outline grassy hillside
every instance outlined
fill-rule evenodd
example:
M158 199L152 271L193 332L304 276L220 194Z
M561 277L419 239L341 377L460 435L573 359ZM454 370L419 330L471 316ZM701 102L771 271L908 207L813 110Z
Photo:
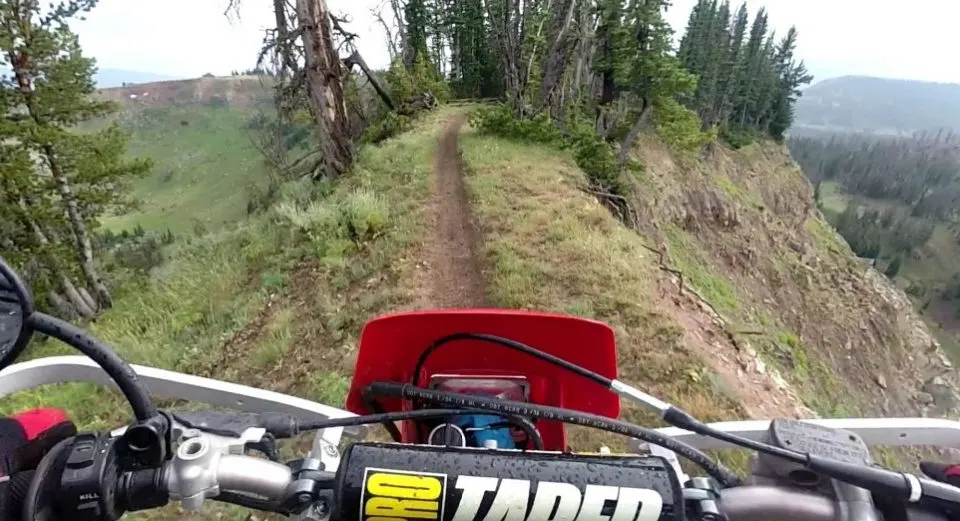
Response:
M496 304L507 307L547 309L598 318L616 326L623 376L664 394L710 418L744 415L809 414L807 407L824 416L885 413L915 409L914 395L924 376L902 371L898 359L925 347L922 341L909 346L908 331L895 319L887 322L877 310L889 305L843 242L813 209L811 187L782 148L760 143L735 152L719 149L709 162L674 155L655 138L646 138L637 151L646 171L635 180L643 232L638 234L624 228L584 190L587 181L569 159L551 150L485 137L468 137L463 144L476 208L484 229ZM680 271L687 291L679 291L677 278L663 267Z
M794 134L809 134L843 132L860 132L882 134L910 134L919 130L936 130L942 128L960 128L960 85L908 80L855 76L846 76L822 81L806 89L796 105L796 117L790 132Z
M423 233L421 215L429 192L427 182L435 136L446 114L440 110L413 132L361 152L355 172L335 187L296 182L284 186L279 201L270 211L237 221L236 226L180 238L168 250L166 261L142 287L125 290L113 307L91 326L92 331L113 345L129 361L267 387L333 403L342 402L344 384L361 325L372 316L410 306L419 293L412 283L417 266L410 250L417 247ZM39 402L69 404L82 422L102 427L120 420L123 414L90 398L87 391L101 397L113 394L110 390L91 390L77 393L76 386L50 387L41 392L25 394L4 403L4 411ZM43 345L33 355L53 353L53 346ZM351 235L346 226L367 232Z
M354 173L335 187L296 183L284 186L279 201L269 212L236 219L234 226L183 236L165 251L166 260L141 287L126 288L116 299L114 308L100 317L90 330L111 344L128 361L267 388L331 404L343 403L361 326L373 316L414 307L420 295L417 253L423 240L430 168L436 136L450 112L442 110L428 116L413 132L361 151ZM85 384L47 385L34 392L18 393L5 399L0 414L40 405L65 407L84 428L107 429L127 422L129 415L121 397L111 390ZM247 510L208 505L204 519L246 519ZM60 346L45 344L32 346L27 357L69 353ZM222 220L221 210L211 207L197 215ZM175 517L174 506L150 517ZM239 171L229 171L237 181L245 178ZM347 229L368 231L356 237ZM220 184L196 184L219 190Z
M112 119L132 135L127 151L131 156L151 158L154 166L145 178L135 182L133 194L144 203L138 211L105 219L103 225L112 231L131 230L138 226L161 233L168 229L176 235L217 228L240 221L246 214L246 205L252 192L266 183L268 173L254 144L255 133L249 122L268 101L269 91L257 78L229 77L151 83L100 90L99 97L117 102L121 110ZM94 128L104 122L89 125Z
M214 229L229 223L235 223L246 215L246 204L253 188L266 183L268 173L257 150L251 142L252 135L247 125L254 111L198 104L149 108L124 113L120 124L134 136L128 148L130 155L152 158L154 167L146 178L136 183L134 193L144 204L139 211L106 219L103 224L112 230L131 229L139 225L148 230L164 231L169 228L174 234L189 232L198 227Z

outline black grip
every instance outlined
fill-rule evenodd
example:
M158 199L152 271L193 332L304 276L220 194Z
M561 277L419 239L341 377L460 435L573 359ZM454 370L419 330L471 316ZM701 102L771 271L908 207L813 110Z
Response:
M412 519L431 521L475 521L483 519L522 519L528 521L554 520L575 521L607 516L611 521L684 521L684 504L681 486L674 470L662 457L617 456L373 443L357 443L348 448L343 455L338 472L335 521L398 521Z

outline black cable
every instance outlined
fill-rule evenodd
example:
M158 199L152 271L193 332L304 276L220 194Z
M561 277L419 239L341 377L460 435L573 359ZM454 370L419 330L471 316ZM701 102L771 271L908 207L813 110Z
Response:
M405 420L444 418L452 416L460 416L479 413L492 414L487 408L460 407L452 408L421 409L409 411L399 411L360 416L307 421L301 423L299 427L301 431L316 430L334 427L344 427ZM518 421L517 415L494 411L492 415L501 416L507 422L521 430L532 442L536 450L543 450L543 440L531 422Z
M544 450L544 443L542 437L532 421L522 416L510 416L508 423L515 426L525 433L527 437L527 445L533 445L533 450ZM512 422L516 422L518 424L513 424Z
M362 399L364 403L371 412L375 414L382 414L386 412L375 396L370 393L368 389L364 388L361 394ZM398 443L402 441L402 435L396 425L391 421L383 422L381 424L388 432L393 440Z
M790 449L779 447L758 441L748 439L741 436L716 429L698 420L688 413L672 405L664 414L663 419L674 426L703 435L731 443L740 447L782 458L795 463L806 464L809 457L806 453Z
M569 371L601 385L612 392L619 394L614 381L595 372L553 355L519 342L494 335L470 333L457 333L440 338L432 344L422 353L417 362L412 380L413 385L419 385L419 376L427 358L441 346L457 340L477 340L493 343L519 351ZM778 447L714 429L682 410L670 404L664 403L665 409L660 411L663 420L674 426L728 442L749 449L783 458L795 462L803 463L806 459L806 455L800 452Z
M435 341L422 352L415 365L411 383L415 385L420 385L419 378L420 373L428 357L437 349L442 346L458 340L477 340L496 344L528 354L534 357L577 374L609 389L614 381L595 372L553 355L519 342L495 335L472 333L455 333L441 338Z
M599 429L637 438L670 450L696 464L726 487L738 486L742 483L739 476L694 447L666 436L654 430L592 414L575 411L570 411L560 408L499 399L424 389L408 384L389 382L374 382L369 387L373 394L399 398L438 402L457 406L540 419L560 421Z
M140 385L136 372L121 358L111 349L101 344L94 338L82 330L69 323L45 314L37 312L28 317L28 325L36 331L61 340L77 349L96 363L106 372L119 388L131 406L137 419L142 421L150 419L157 415L157 409L143 386Z

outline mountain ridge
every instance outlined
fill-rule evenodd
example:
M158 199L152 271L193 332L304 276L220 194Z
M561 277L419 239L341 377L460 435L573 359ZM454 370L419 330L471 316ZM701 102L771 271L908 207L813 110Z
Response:
M799 135L834 133L866 133L882 135L907 135L920 131L936 131L942 128L960 129L960 84L917 80L896 79L857 75L850 75L822 80L804 90L795 107L795 118L790 134Z

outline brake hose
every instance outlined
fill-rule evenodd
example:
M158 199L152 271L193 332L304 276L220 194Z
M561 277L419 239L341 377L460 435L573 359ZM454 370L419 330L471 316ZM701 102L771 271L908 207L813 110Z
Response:
M605 387L610 388L613 384L612 380L590 370L553 355L519 342L495 335L472 333L455 333L441 338L435 341L422 352L415 365L411 383L420 386L419 375L426 361L431 354L442 346L458 340L476 340L495 344L522 352L551 364L569 371Z

